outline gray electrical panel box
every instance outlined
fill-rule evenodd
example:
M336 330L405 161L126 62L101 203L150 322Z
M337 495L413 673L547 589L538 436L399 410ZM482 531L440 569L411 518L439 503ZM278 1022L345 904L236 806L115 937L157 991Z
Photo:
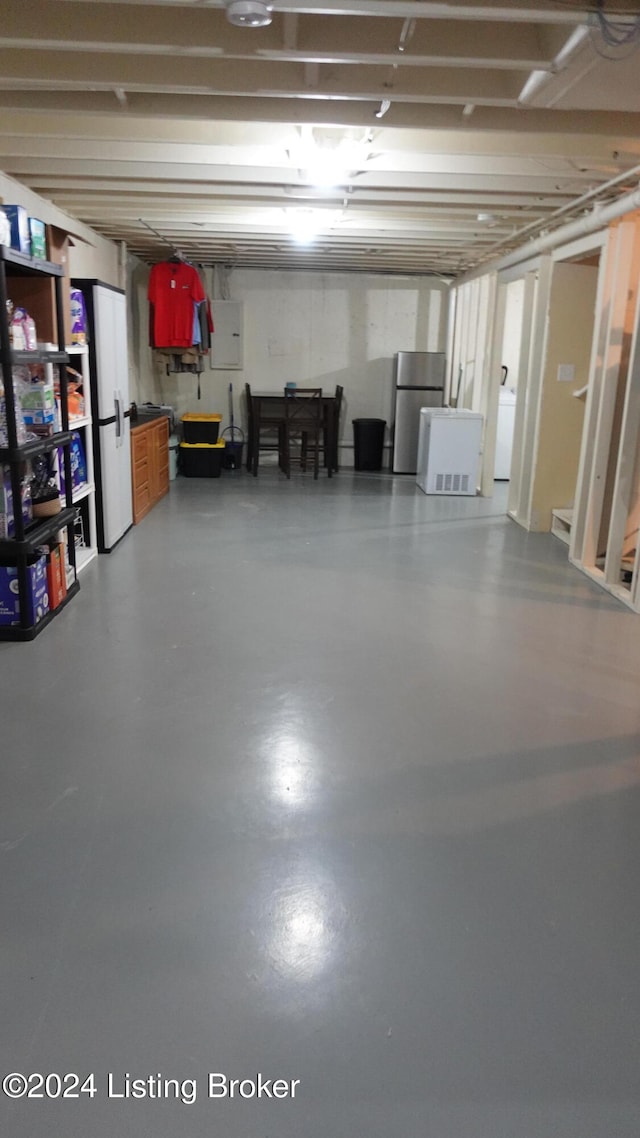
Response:
M212 312L214 327L214 332L212 336L211 359L211 369L226 370L243 370L243 302L233 301L213 300L212 305Z

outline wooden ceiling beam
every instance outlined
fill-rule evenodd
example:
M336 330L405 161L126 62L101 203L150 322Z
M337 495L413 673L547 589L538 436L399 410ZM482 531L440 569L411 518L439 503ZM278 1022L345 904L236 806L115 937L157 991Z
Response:
M105 116L110 122L117 111L125 129L128 121L134 118L148 120L153 133L155 118L163 123L189 121L196 123L274 124L379 129L375 115L379 101L269 98L127 92L127 110L120 107L112 91L21 91L0 89L0 109L8 114L14 110L38 112L43 122L49 117L59 123L61 114ZM385 129L458 132L467 137L472 125L477 138L491 132L505 132L520 139L520 147L524 149L528 135L534 148L537 134L558 135L561 148L566 135L611 138L611 150L637 147L640 136L640 113L619 111L567 111L514 107L476 107L471 119L464 118L461 105L405 103L396 97L384 119ZM2 125L11 128L11 118ZM488 140L487 151L492 149Z

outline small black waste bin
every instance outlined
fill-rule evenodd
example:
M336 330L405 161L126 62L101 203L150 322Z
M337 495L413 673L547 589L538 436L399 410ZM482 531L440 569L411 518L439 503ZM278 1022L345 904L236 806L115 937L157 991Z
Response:
M380 419L364 418L352 419L354 436L354 465L356 471L379 471L382 467L384 433L386 425L386 421Z

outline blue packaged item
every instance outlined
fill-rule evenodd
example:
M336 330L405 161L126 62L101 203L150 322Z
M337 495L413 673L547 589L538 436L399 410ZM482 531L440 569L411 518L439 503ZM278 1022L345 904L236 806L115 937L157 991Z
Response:
M9 466L3 466L0 478L0 539L15 538L15 519L10 471ZM24 524L27 528L33 520L31 491L28 479L24 479L21 484L22 514Z
M18 205L3 204L2 208L10 223L11 229L11 247L19 251L27 254L31 254L31 237L29 227L29 222L27 210L23 207Z
M87 483L87 469L85 452L83 442L79 431L73 431L71 445L71 458L72 480L74 489Z
M78 431L73 431L71 436L70 457L71 465L72 485L74 492L88 482L85 450L81 435ZM60 489L61 496L64 497L66 488L64 468L64 455L63 448L58 448L58 465Z
M42 556L27 568L28 585L27 614L27 624L32 627L45 617L49 610L49 601L47 585L46 557ZM17 566L0 566L0 625L18 626L21 622L20 605Z
M73 344L87 344L87 321L85 304L83 295L81 291L77 289L71 289L70 293L71 309L71 340Z

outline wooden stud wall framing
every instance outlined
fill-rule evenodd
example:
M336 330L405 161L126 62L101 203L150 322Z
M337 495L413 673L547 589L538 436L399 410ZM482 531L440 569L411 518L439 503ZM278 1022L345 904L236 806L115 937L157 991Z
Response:
M584 422L585 405L573 395L587 386L590 366L598 276L598 266L573 263L557 262L553 267L549 298L544 357L542 361L541 386L527 528L536 532L547 532L551 529L554 509L573 511Z
M513 519L526 528L530 528L536 449L538 439L543 380L543 367L546 351L549 299L553 265L549 255L541 258L533 292L533 310L530 325L529 347L526 369L526 382L518 386L517 400L524 403L521 414L521 433L519 463L509 512Z
M640 422L640 215L636 214L614 224L610 229L598 308L598 319L588 396L575 511L576 522L570 547L570 559L574 564L636 611L640 611L640 586L638 540L640 521L640 466L639 462ZM624 581L624 573L630 573L631 581Z
M509 486L508 511L511 516L515 516L519 502L520 488L522 480L522 467L521 458L523 450L525 415L527 404L527 387L528 371L532 340L532 320L527 318L529 313L533 313L537 286L538 271L530 270L525 277L521 339L518 374L517 378L511 477Z
M497 274L493 272L487 282L488 289L484 347L482 362L482 381L479 385L480 395L478 410L483 414L483 437L482 464L480 474L480 491L483 496L489 497L493 494L494 482L498 411L501 375L502 351L506 302L506 286L498 286Z

